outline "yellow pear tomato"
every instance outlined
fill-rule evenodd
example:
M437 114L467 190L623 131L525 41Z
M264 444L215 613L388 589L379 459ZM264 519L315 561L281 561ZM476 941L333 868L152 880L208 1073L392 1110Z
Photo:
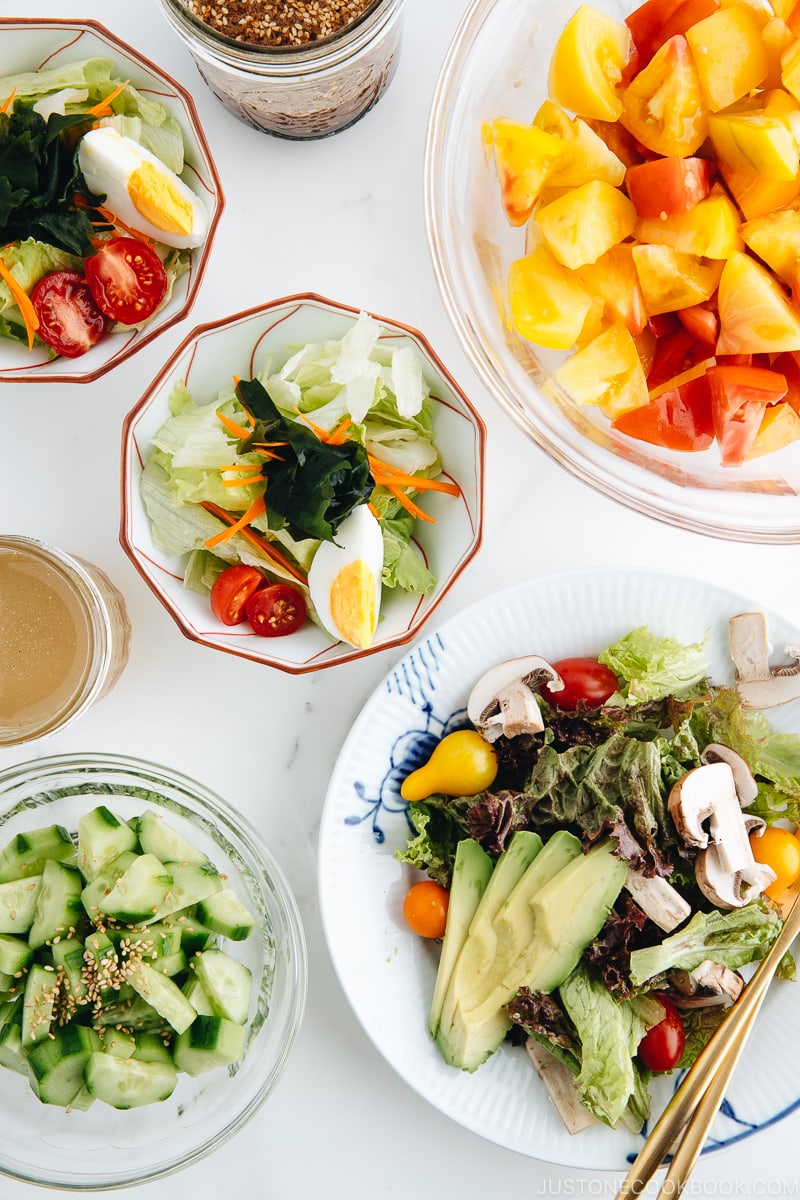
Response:
M455 796L476 794L488 788L495 779L498 769L497 756L492 746L474 728L455 731L445 736L435 747L432 754L426 763L405 777L401 786L401 797L410 802L418 802L435 793Z

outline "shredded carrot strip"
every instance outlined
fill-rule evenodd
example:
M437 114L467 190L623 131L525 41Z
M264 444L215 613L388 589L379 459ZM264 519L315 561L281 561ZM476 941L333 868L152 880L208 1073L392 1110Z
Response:
M398 486L411 487L418 491L433 490L444 492L450 495L456 496L460 494L460 488L456 483L438 478L434 479L412 476L398 470L370 455L369 460L372 475L376 482L386 483L390 482Z
M327 431L313 422L306 414L300 412L299 408L295 408L295 411L300 419L308 425L319 439L321 441L327 441L329 435Z
M335 445L339 445L348 440L348 431L353 423L351 417L346 417L341 420L327 436L325 440L330 444Z
M433 523L435 519L429 515L411 500L409 496L398 487L388 483L385 485L390 492L415 518Z
M39 328L40 322L28 295L13 276L0 257L0 276L6 283L20 310L28 336L28 347L32 350L35 331Z
M376 506L371 502L368 502L368 507L370 511L376 519L380 519L378 511Z
M285 441L264 441L252 444L254 448L260 448L279 447L288 446L288 442L284 440Z
M260 481L265 481L265 477L260 474L256 475L249 475L236 479L223 479L222 484L226 487L245 487Z
M127 80L118 86L101 101L86 110L87 114L96 117L100 117L113 115L113 111L110 106L112 101L120 95L128 85L131 80Z
M264 496L260 495L241 517L215 536L205 541L207 547L211 548L228 540L256 517L265 512L266 507ZM226 513L225 519L229 519Z
M234 463L220 466L219 471L251 471L256 472L261 470L260 464L242 463Z
M251 431L238 424L221 412L218 411L216 415L228 431L238 438L243 439L249 438Z
M705 374L707 370L715 365L716 359L712 356L698 363L694 366L648 391L651 402L667 392L675 389Z
M233 532L238 532L267 557L271 559L296 579L303 584L307 582L305 576L267 540L246 525L240 528L234 528L241 525L241 520L231 525L231 529L224 531L231 536ZM229 513L211 502L202 502L201 507L224 522L230 523L234 520ZM212 545L209 541L205 545Z
M7 98L0 104L0 112L7 112L14 100L16 93L16 87L14 87Z

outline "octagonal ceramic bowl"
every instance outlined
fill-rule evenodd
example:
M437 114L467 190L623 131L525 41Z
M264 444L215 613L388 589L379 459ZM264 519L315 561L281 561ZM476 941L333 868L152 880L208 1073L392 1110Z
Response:
M0 338L0 382L89 382L100 377L188 315L196 299L224 205L221 182L190 94L165 72L98 22L87 20L48 20L19 17L0 18L0 36L3 45L2 76L48 69L95 58L112 60L115 75L131 82L144 99L157 100L178 123L183 134L185 163L181 178L202 199L209 217L208 233L202 245L191 251L189 267L175 282L172 292L149 320L141 325L114 329L82 355L50 357L47 347L39 341L29 350L26 344L4 337Z
M275 300L194 329L178 347L124 422L122 452L121 543L136 568L185 636L201 644L296 674L325 668L406 643L416 635L478 550L482 539L485 429L481 418L422 333L387 318L369 314L381 327L377 346L415 349L434 402L434 438L442 460L443 476L456 494L428 492L421 503L433 521L416 520L412 544L437 581L425 595L383 589L380 620L372 643L367 650L336 641L310 620L289 636L265 637L254 634L247 623L225 626L213 616L208 597L184 586L186 559L166 553L156 544L140 490L140 481L154 435L170 414L169 401L176 384L183 382L197 405L216 401L219 390L235 376L250 380L268 363L276 372L299 347L325 339L341 339L359 318L358 310L310 293Z

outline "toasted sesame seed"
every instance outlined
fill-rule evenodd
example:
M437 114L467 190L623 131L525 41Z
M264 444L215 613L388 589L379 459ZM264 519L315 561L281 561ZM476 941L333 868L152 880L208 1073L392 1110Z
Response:
M183 0L186 10L224 36L246 43L268 46L303 46L339 32L359 17L369 6L372 0L269 0L229 0L224 4L208 0Z

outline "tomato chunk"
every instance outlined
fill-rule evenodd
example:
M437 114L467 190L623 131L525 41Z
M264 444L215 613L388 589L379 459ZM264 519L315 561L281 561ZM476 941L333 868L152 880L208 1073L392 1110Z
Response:
M684 34L695 23L717 11L721 5L718 0L654 0L647 0L625 19L638 53L641 67L645 66L661 46L675 34Z
M38 336L61 356L73 358L82 355L102 338L107 328L107 320L94 301L86 280L78 271L61 270L47 274L38 281L31 293L31 301L39 321Z
M776 371L756 366L743 366L727 364L717 364L706 372L710 391L712 416L715 433L720 449L721 461L724 466L738 466L744 461L758 433L766 407L781 400L788 390L785 378Z
M687 212L709 193L711 185L711 164L704 158L669 156L629 167L627 173L628 192L639 217L652 217L656 218Z
M120 237L106 242L85 263L86 278L97 306L111 320L124 325L134 325L149 318L161 303L167 293L168 281L166 271L156 251L146 243L136 238Z
M307 612L304 597L298 589L288 584L275 584L256 590L246 602L246 616L255 634L267 637L285 636L296 632L305 621Z
M242 623L246 617L245 606L250 597L265 584L264 576L254 567L238 563L224 569L214 582L211 590L210 601L213 614L224 624L230 626Z
M677 451L694 452L706 449L715 440L709 388L704 375L661 393L647 405L622 415L611 423L615 429L635 439Z

